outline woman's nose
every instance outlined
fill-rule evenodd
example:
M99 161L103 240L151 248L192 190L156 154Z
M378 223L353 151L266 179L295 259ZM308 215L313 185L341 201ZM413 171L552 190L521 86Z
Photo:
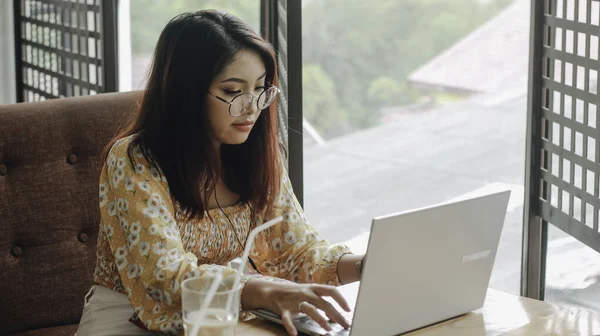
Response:
M247 113L252 115L257 113L258 112L257 99L259 98L253 98L251 103L250 106L246 112Z

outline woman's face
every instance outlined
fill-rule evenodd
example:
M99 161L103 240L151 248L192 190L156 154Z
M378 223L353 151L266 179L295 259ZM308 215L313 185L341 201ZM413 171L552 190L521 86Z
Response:
M228 144L232 145L244 143L260 115L256 101L261 92L265 89L265 81L266 73L265 66L259 54L251 50L242 50L235 56L233 61L215 78L210 87L207 96L207 116L213 139L218 144ZM218 97L230 103L234 98L243 93L251 93L255 98L247 111L239 116L234 117L229 114L230 105L217 98Z

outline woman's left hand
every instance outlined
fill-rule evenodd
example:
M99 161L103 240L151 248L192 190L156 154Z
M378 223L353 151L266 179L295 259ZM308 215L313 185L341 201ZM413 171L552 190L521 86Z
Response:
M322 316L319 310L323 311L331 321L335 322L347 329L351 326L342 315L331 303L324 299L324 297L330 297L338 303L341 308L349 312L351 310L347 302L335 287L326 285L309 284L303 285L292 283L283 283L258 280L250 280L246 285L244 292L251 291L257 293L259 297L251 298L247 298L249 304L245 305L245 309L261 308L266 309L276 314L280 315L284 326L290 335L298 335L293 323L293 316L299 313L303 313L310 317L322 327L329 331L331 328L326 318ZM252 290L258 286L260 286L258 291Z

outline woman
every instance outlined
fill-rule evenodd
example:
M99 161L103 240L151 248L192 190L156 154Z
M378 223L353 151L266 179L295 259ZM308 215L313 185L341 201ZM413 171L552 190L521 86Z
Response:
M213 11L180 14L170 21L159 38L149 79L138 113L121 134L109 145L100 179L100 203L101 221L94 278L95 285L88 294L78 335L143 335L157 331L176 334L181 332L181 282L188 278L200 276L210 268L222 267L226 278L235 275L235 271L224 266L242 254L249 230L270 219L281 215L285 220L256 237L250 263L258 275L243 275L241 301L242 310L267 309L281 315L288 333L296 335L290 316L301 311L328 328L317 309L324 310L331 319L348 328L348 322L322 297L331 296L345 309L350 309L333 285L359 280L362 256L351 255L344 246L331 246L317 238L317 232L309 226L294 195L284 166L277 135L277 110L274 101L278 93L275 54L271 46L245 24L230 14ZM275 277L292 281L271 281ZM302 286L296 283L321 283Z

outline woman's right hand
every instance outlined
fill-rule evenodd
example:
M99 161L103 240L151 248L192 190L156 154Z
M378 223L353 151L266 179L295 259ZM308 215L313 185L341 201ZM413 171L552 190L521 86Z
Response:
M323 311L331 321L337 322L344 328L348 329L350 325L336 308L329 302L324 299L324 297L331 297L338 303L341 308L349 312L350 308L346 301L335 287L326 285L308 284L283 283L258 279L251 279L245 286L242 295L242 305L244 310L261 309L266 309L281 316L283 324L290 335L297 335L297 331L294 326L292 320L293 316L298 313L303 313L309 316L326 330L331 330L327 320L320 314L319 310Z

